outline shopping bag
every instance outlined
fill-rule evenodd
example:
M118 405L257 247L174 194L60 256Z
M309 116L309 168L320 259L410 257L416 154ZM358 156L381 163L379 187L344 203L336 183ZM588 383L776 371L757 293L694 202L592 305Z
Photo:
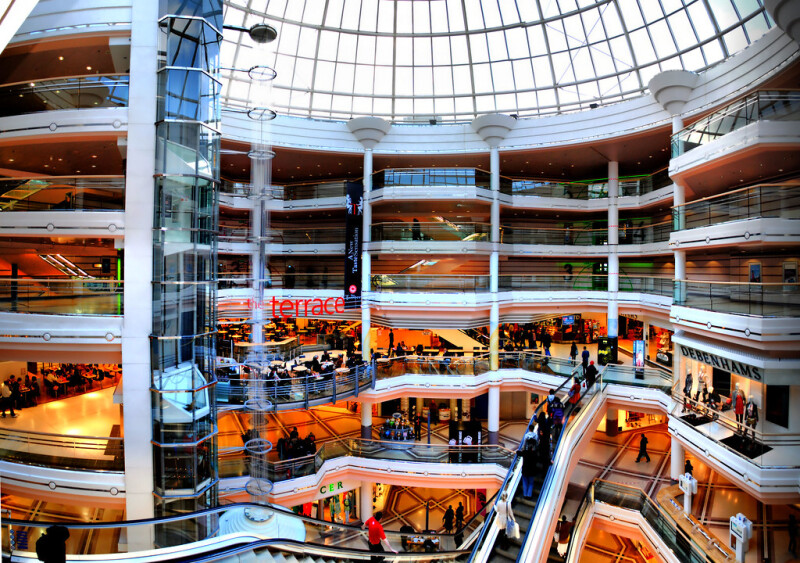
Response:
M507 522L506 529L506 533L507 537L514 539L518 539L520 536L520 532L518 523L514 519L509 518Z

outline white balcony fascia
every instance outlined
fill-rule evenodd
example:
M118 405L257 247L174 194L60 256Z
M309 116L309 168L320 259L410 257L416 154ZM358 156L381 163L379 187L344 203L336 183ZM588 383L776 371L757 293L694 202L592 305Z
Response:
M382 201L471 201L475 200L491 202L493 198L491 190L474 186L450 186L446 185L438 186L393 187L386 187L374 190L369 197L371 202Z
M664 254L670 254L674 251L670 246L668 241L657 242L638 244L621 244L617 246L618 254L622 256L642 256Z
M255 206L255 200L245 197L239 195L235 195L223 192L220 192L219 197L219 207L237 210L254 210Z
M557 245L535 244L501 244L499 248L502 254L506 254L516 256L555 257L565 256L584 257L607 257L610 252L610 248L607 244L599 245Z
M755 218L730 221L707 226L688 229L671 233L669 244L671 248L678 250L732 246L738 246L750 244L797 244L800 240L800 222L796 219L774 218L760 218Z
M277 211L287 210L291 211L320 209L321 210L340 209L345 210L345 198L343 197L327 197L311 199L286 200L278 199L271 199L266 202L266 209Z
M9 44L37 39L44 37L49 40L55 37L80 34L100 34L130 32L132 17L132 0L83 0L79 3L72 3L65 7L63 0L39 0L35 8L22 24Z
M719 312L676 305L672 305L670 312L670 321L677 326L682 326L703 332L718 335L732 336L755 342L771 341L776 342L789 342L798 340L798 319L790 317L769 317ZM786 296L796 295L792 293Z
M100 107L96 108L59 110L9 116L0 118L0 140L19 139L34 137L39 140L51 137L56 141L59 136L79 134L88 135L94 133L110 133L122 135L127 132L128 118L128 107Z
M618 200L618 205L620 209L638 209L667 201L671 202L673 198L674 188L674 183L645 194L634 196L620 196Z
M669 175L673 178L714 164L716 160L721 164L726 161L738 158L738 153L759 146L774 148L783 148L787 151L796 151L800 141L800 121L776 121L762 120L747 125L722 136L671 159L669 167Z
M632 537L629 539L637 539L641 534L651 545L651 549L657 553L657 560L666 563L683 563L668 546L639 511L624 508L597 501L590 506L591 513L586 515L583 528L587 533L590 526L620 535L624 536L626 529L631 531ZM586 537L574 544L573 552L577 554L581 554ZM573 557L568 554L568 562L579 561L579 556Z
M38 340L45 343L66 342L85 343L96 343L103 341L110 345L114 342L119 347L122 330L123 318L119 316L36 314L5 312L0 312L0 325L5 335L0 341L7 342L13 341L28 342ZM45 334L50 335L49 339L41 338Z
M124 472L90 471L77 471L21 464L5 461L0 461L0 474L6 487L24 489L31 492L36 491L43 494L45 499L49 495L57 494L86 496L105 499L118 499L124 503L126 487Z
M449 293L439 293L432 291L430 292L410 292L406 293L398 292L391 293L375 292L367 292L363 295L362 299L385 309L394 307L405 308L435 309L472 308L485 308L490 306L492 301L492 294L488 291L484 293L457 292Z
M485 255L491 253L494 246L491 242L481 241L438 241L434 240L414 241L380 241L364 243L364 250L377 253L410 254L418 255L454 254Z
M217 248L219 254L250 254L255 253L258 249L258 244L247 242L242 242L220 241Z
M290 255L294 254L299 255L344 255L345 249L344 243L332 243L318 244L314 243L308 244L283 244L271 243L267 245L266 253L269 255Z
M123 211L94 211L90 212L76 211L37 211L33 212L8 212L0 215L0 235L21 236L68 236L87 237L120 238L124 237L125 216Z

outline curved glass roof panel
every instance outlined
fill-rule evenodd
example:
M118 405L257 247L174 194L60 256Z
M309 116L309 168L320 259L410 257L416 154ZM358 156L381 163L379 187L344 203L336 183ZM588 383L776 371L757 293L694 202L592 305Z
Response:
M570 112L643 95L652 76L669 69L704 70L754 42L773 25L759 0L225 0L225 24L247 28L262 21L278 29L278 38L266 47L253 43L245 33L225 30L222 53L224 105L245 108L263 96L264 83L251 82L246 70L257 65L269 65L278 72L271 91L271 106L280 114L323 119L344 120L360 116L378 116L394 122L469 121L477 115L494 112L531 116Z

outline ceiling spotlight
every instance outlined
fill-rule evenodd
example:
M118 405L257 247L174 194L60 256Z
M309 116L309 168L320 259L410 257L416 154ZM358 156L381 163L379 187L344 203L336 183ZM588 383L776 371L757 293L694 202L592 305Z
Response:
M600 106L599 105L598 103L590 103L589 107L591 108L589 109L596 109Z

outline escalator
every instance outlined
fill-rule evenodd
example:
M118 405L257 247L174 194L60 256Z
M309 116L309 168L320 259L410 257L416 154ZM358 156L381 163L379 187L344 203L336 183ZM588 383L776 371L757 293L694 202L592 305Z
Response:
M542 512L540 500L543 496L542 492L552 485L556 466L550 465L545 475L540 471L534 479L533 499L523 499L521 478L522 462L518 455L501 490L507 492L511 499L511 506L520 529L520 539L509 538L505 541L498 537L497 531L491 528L495 526L496 514L494 510L487 520L490 524L486 527L473 552L471 560L477 562L506 563L526 560L526 544L531 538L537 515ZM567 405L564 427L558 436L553 433L551 440L551 460L556 458L562 445L562 438L570 429L580 412L584 409L588 412L593 412L602 399L598 390L601 384L596 382L594 387L583 391L583 395L578 407L573 410ZM572 381L568 378L556 391L557 396L565 395ZM545 402L533 413L535 418Z

